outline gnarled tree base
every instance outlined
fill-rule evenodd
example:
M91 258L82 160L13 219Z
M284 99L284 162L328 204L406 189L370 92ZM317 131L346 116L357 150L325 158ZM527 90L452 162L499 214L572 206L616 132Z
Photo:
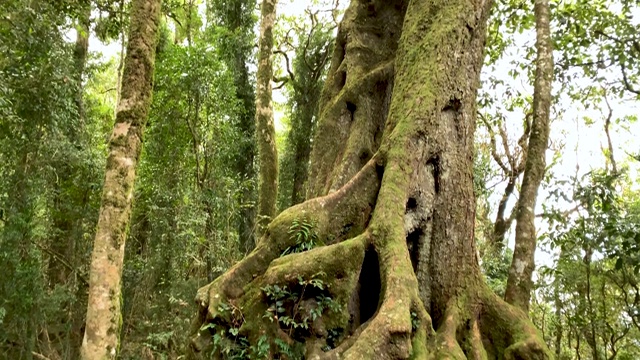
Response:
M360 359L552 359L539 334L523 312L499 299L481 280L478 272L468 277L468 286L449 301L436 329L421 300L404 238L381 240L380 224L366 221L379 191L381 165L374 159L340 190L327 196L311 200L288 210L275 219L256 249L247 257L212 283L200 289L197 296L198 316L192 325L191 358L226 358L242 352L249 358ZM297 244L297 238L292 230L301 220L311 225L319 240L316 248L298 253L282 255ZM278 297L277 288L285 295Z

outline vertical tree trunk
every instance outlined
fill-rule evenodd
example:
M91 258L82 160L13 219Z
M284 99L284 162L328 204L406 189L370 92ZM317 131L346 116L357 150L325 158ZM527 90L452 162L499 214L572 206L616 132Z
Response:
M92 255L90 274L90 285L85 333L80 356L85 360L115 359L118 351L121 322L121 281L125 242L130 219L136 167L141 153L143 131L151 102L156 43L160 13L160 0L135 0L132 4L129 38L124 68L121 100L118 105L115 125L109 141L109 148L101 206Z
M534 255L536 247L535 208L538 189L545 173L546 163L546 151L548 147L550 113L551 101L551 87L553 79L553 62L552 45L550 31L550 9L548 0L535 0L535 12L537 40L536 44L537 52L532 125L529 139L527 156L520 195L517 205L515 247L512 263L510 268L505 297L506 301L526 311L528 310L531 290L533 286L532 274L535 268Z
M120 103L122 86L122 78L124 66L125 49L126 45L125 29L121 29L120 38L120 44L119 61L117 69L116 92L116 106ZM120 18L122 24L124 21L124 10L125 0L120 0L119 12L121 19ZM116 110L116 116L117 114L117 108Z
M259 235L261 235L266 226L273 218L276 212L278 169L278 162L272 100L272 93L271 80L273 76L272 56L273 40L273 31L276 15L276 0L263 0L261 7L261 17L259 47L256 98L256 130L260 170L259 170L258 227Z
M555 310L556 323L555 334L555 355L558 360L562 353L562 342L563 338L564 326L562 319L563 315L563 303L560 296L561 292L559 280L555 279L553 287L553 291ZM563 258L563 251L560 252L559 260ZM570 348L570 341L568 341L568 345Z
M304 201L305 192L304 187L308 176L307 172L309 157L311 151L310 140L309 136L306 140L298 139L298 143L295 146L294 166L292 180L291 205L295 205ZM304 125L307 125L309 130L304 132L310 133L313 125L309 122Z
M242 136L235 145L234 156L234 168L243 183L241 197L239 201L241 205L237 228L241 249L248 253L255 247L255 229L256 207L255 203L256 191L254 184L256 174L254 161L256 156L256 136L255 132L256 122L256 100L253 83L250 78L248 67L250 63L254 40L253 31L255 21L253 17L253 10L255 6L255 0L238 0L231 2L223 2L215 0L207 0L207 9L208 23L228 29L228 34L233 34L223 40L221 44L223 60L233 74L236 96L240 103L240 111L237 112L234 126Z
M251 52L250 41L254 37L244 36L238 39L234 39L233 56L230 62L233 69L237 96L241 103L243 110L239 115L238 128L245 138L240 142L236 161L236 169L246 183L243 187L241 201L242 205L238 227L238 231L241 247L247 253L255 247L255 227L256 213L255 196L256 188L252 185L256 175L254 164L256 153L255 129L256 125L255 114L256 97L253 85L250 80L248 66ZM230 30L236 33L253 32L252 10L255 4L255 0L235 1L232 12L227 18L230 23Z
M81 123L85 121L85 113L83 101L83 91L82 80L84 73L88 51L90 30L90 24L91 6L89 2L82 8L76 29L77 33L77 37L74 49L74 58L76 69L76 80L78 84L78 91L75 99Z

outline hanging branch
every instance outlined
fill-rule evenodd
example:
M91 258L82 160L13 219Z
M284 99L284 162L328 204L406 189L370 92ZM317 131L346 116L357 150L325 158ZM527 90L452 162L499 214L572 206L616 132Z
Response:
M603 96L608 109L608 115L605 121L604 130L607 138L608 148L608 154L607 159L611 162L612 170L614 175L618 173L617 169L617 165L614 156L614 151L610 134L610 128L612 116L613 112L610 104L608 100L607 93L605 88L603 88Z

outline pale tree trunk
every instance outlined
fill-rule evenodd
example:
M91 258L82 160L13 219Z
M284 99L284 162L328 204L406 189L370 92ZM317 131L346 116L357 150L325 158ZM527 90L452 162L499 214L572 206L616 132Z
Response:
M528 145L528 151L519 199L517 204L515 246L505 294L506 301L526 311L529 307L530 295L533 285L532 275L535 268L534 255L536 247L535 210L538 189L543 179L546 168L546 153L548 146L551 99L551 89L553 78L553 65L552 42L550 34L550 9L548 0L536 0L534 8L536 21L537 40L536 44L537 52L533 108L533 120Z
M267 224L272 220L276 212L278 169L278 161L276 145L276 139L272 101L272 91L271 80L273 76L272 50L273 46L273 31L276 15L276 0L263 0L261 7L261 17L258 62L256 96L256 133L258 145L259 169L258 210L258 234L261 235L265 229Z
M269 343L269 359L283 356L274 339L302 348L306 359L417 359L438 358L461 359L548 359L553 357L525 313L497 298L483 281L476 256L474 240L475 199L473 191L473 162L476 98L491 0L352 0L339 29L331 66L320 102L320 122L311 158L308 200L284 211L272 221L253 252L213 282L199 290L196 299L200 311L194 321L190 355L196 358L211 355L212 333L218 341L233 343L242 337L255 346L265 337ZM301 222L309 224L319 240L316 248L287 255L298 244L291 232ZM296 321L309 320L308 330L292 327L279 317L270 316L277 307ZM296 293L295 301L277 300L265 290L276 287ZM317 302L324 298L339 306L336 311L320 308ZM315 279L323 282L322 288L310 289L300 285ZM238 336L229 335L230 328L238 329ZM223 357L218 347L213 358Z
M109 359L115 358L118 352L121 323L121 280L125 243L131 212L136 167L141 151L143 131L151 101L156 44L160 13L160 0L135 0L132 4L128 46L124 67L122 93L116 113L116 120L110 140L101 205L94 244L90 272L88 306L85 333L81 350L81 357L86 360Z

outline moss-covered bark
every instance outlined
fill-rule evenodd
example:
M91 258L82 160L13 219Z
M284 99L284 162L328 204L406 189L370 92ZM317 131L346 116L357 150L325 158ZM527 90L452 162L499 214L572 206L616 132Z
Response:
M406 1L372 2L353 1L345 13L338 32L331 64L320 101L319 112L320 118L311 156L307 198L320 196L338 188L351 178L376 152L380 145L389 107L393 86L394 58L402 28L402 23L406 7Z
M82 88L83 90L82 80L85 70L88 51L90 30L91 3L88 3L83 5L78 18L76 28L77 36L74 49L74 59L76 71L76 80L78 84L78 91L75 97L76 107L77 105L80 121L82 126L85 120L85 111L82 97L83 93Z
M536 45L537 53L534 91L533 120L528 145L528 151L520 194L517 205L515 247L505 294L505 300L527 311L529 306L530 295L533 285L532 275L535 268L534 256L537 237L535 226L535 208L538 189L543 179L546 168L546 153L550 129L551 86L553 78L553 65L552 42L550 32L550 9L548 0L536 0L534 8L535 13L537 38Z
M278 161L272 100L272 91L271 80L273 76L272 50L273 46L273 27L275 23L277 0L262 0L261 15L256 94L256 131L258 147L259 162L258 217L258 235L262 234L267 224L272 220L276 213L278 173Z
M472 0L352 1L340 28L332 65L321 101L321 121L312 156L311 199L285 211L272 221L255 251L215 281L197 292L198 316L193 325L192 357L209 354L213 334L218 343L215 355L224 358L220 339L257 345L266 338L270 359L282 354L282 343L294 349L298 344L307 359L405 359L464 358L549 359L551 355L525 313L496 297L481 279L474 243L475 198L473 193L472 170L476 99L490 1ZM294 230L300 221L312 224L318 240L314 249L287 255L289 249L300 244ZM274 289L284 289L296 299L292 302L274 295ZM311 281L321 281L323 289L305 290ZM307 319L309 326L291 327L290 317L298 324ZM328 297L334 305L333 309L320 306Z
M143 131L151 101L155 54L161 4L161 0L133 0L132 5L129 39L124 67L122 93L116 112L116 121L109 142L109 154L107 159L105 177L100 211L93 248L90 272L88 306L85 333L81 351L81 358L87 360L115 359L118 351L121 322L121 280L125 243L131 212L136 167L141 152Z

